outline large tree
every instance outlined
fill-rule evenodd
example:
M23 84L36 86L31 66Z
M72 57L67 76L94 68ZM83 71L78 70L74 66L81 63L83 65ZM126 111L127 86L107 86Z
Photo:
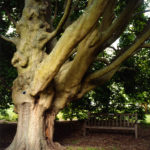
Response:
M134 42L133 42L110 62L107 61L99 55L117 39L118 39L137 12L135 11L142 4L143 0L125 0L122 5L122 10L116 11L121 2L118 0L88 0L86 7L82 14L75 20L71 19L71 15L77 8L78 0L74 1L68 0L64 3L65 8L64 13L56 28L54 25L54 21L57 17L58 7L56 0L56 8L53 12L53 5L54 1L50 0L25 0L24 8L20 19L17 23L8 12L7 15L16 27L16 36L11 38L0 36L4 39L15 44L17 49L12 59L12 65L17 68L18 75L13 83L12 94L13 102L19 115L17 131L12 143L6 150L42 150L63 149L58 143L53 143L53 127L56 114L66 105L72 100L79 99L87 92L111 79L120 66L127 58L131 56L141 47L149 47L150 45L146 42L150 36L150 22L148 18L144 26L143 32L136 36ZM107 64L101 69L91 73L89 70L96 59L104 62ZM86 0L81 2L86 5ZM57 36L60 31L63 32ZM70 7L72 3L74 7Z

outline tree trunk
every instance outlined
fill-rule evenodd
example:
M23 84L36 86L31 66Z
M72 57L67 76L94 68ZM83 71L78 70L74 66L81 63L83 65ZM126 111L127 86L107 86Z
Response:
M60 145L53 142L53 133L54 119L55 119L54 115L49 114L49 116L50 116L54 116L47 119L49 119L48 123L49 122L47 130L46 127L46 114L44 109L40 105L28 103L23 103L18 106L18 114L19 116L17 130L16 134L12 143L6 150L61 150L63 149ZM52 135L47 137L45 130L50 134L47 135ZM50 130L48 131L48 127Z

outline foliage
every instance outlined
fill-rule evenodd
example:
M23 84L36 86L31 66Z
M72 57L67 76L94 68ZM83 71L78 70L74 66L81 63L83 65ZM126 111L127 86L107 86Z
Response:
M69 119L71 120L76 118L80 120L84 119L87 117L88 111L99 113L97 112L106 113L138 113L139 120L140 119L144 119L144 110L142 106L137 103L133 97L128 97L130 96L126 94L123 87L119 84L114 84L111 83L110 85L108 84L102 87L97 88L94 90L85 95L82 99L82 100L75 101L71 103L66 107L62 110L64 120Z
M8 108L10 103L11 104L12 104L11 93L11 89L13 80L16 78L17 74L16 69L12 67L10 59L11 59L14 49L14 48L11 44L5 43L3 42L5 41L0 41L0 46L1 44L0 51L0 109L4 108Z
M0 39L0 109L4 109L9 107L10 104L12 104L11 93L12 83L15 78L16 78L17 74L16 69L11 65L11 61L14 51L15 53L15 49L14 45L4 41L5 40ZM13 28L13 25L9 19L8 20L7 12L11 13L12 18L17 21L20 17L21 12L23 8L24 3L19 1L13 0L9 0L5 1L1 0L0 3L0 13L2 17L0 19L0 30L1 34L5 35L10 36L14 35L14 33L9 34L7 33L10 27Z
M150 124L150 114L146 114L146 117L144 123L149 124Z
M18 116L17 115L14 111L14 105L9 105L9 108L5 109L0 109L0 120L14 121L17 121Z

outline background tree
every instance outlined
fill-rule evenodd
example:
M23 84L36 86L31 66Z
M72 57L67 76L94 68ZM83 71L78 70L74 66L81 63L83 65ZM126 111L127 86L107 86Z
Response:
M19 117L18 122L17 132L12 143L8 148L9 150L24 149L32 150L61 149L59 144L53 143L53 129L54 119L57 113L68 103L72 100L81 98L87 92L111 79L114 74L119 68L122 62L123 62L129 57L133 55L136 50L144 46L148 46L147 41L150 36L150 21L147 19L143 29L138 36L135 36L134 41L128 46L120 51L120 54L113 59L108 64L96 71L90 71L93 62L97 59L101 60L101 53L117 39L118 39L126 28L130 21L134 16L135 10L142 4L143 0L127 0L123 1L113 0L103 0L75 1L73 1L71 8L71 0L65 1L60 1L65 7L64 13L57 26L54 26L55 22L59 15L59 8L58 1L40 0L25 0L25 4L21 17L17 23L12 18L8 13L7 15L16 27L16 36L9 38L1 36L4 39L16 45L16 51L11 61L13 66L17 68L18 75L13 83L12 98L18 112ZM76 12L73 10L78 10L82 14L73 18L71 14ZM118 9L118 16L114 13ZM78 7L78 5L84 4L83 7Z

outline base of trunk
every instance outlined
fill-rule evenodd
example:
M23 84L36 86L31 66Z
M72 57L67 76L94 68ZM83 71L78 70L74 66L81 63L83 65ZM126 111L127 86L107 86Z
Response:
M56 142L54 142L47 144L47 141L43 142L38 143L42 146L38 147L40 146L35 146L34 148L29 146L24 143L19 144L16 146L12 144L7 148L4 150L66 150L66 148L58 143Z
M17 131L13 141L11 144L6 150L65 150L65 148L58 143L54 143L53 140L53 133L54 119L55 119L53 114L49 116L53 116L54 117L50 117L49 126L49 128L48 135L51 135L49 136L47 136L45 131L46 129L46 127L45 122L46 124L44 113L44 109L39 106L34 106L28 103L23 103L25 104L20 105L18 111L19 118L18 121Z

